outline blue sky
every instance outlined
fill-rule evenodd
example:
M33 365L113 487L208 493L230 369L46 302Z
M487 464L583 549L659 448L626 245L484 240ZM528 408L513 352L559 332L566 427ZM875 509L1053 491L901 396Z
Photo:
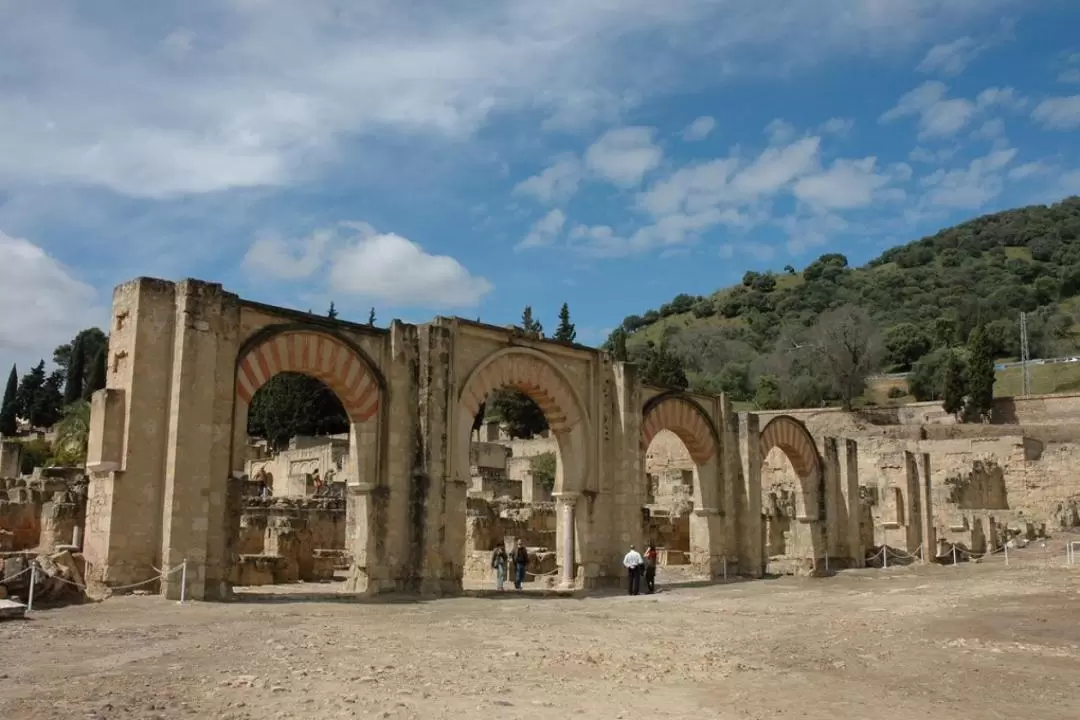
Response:
M345 317L421 321L441 313L511 324L530 303L549 329L562 302L569 302L582 341L597 344L624 316L658 306L680 292L705 293L738 280L746 270L803 266L824 252L841 252L861 264L884 249L984 212L1080 194L1080 4L1066 0L629 0L577 1L201 0L150 3L0 0L0 362L36 360L86 324L107 322L111 287L136 275L214 280L247 298L321 312L332 298Z

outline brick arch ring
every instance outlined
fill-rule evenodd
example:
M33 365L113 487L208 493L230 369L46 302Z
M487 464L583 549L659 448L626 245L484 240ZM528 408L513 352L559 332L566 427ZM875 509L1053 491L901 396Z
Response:
M759 433L761 458L764 459L773 448L780 448L787 456L798 476L804 479L821 470L821 460L813 439L805 425L793 417L786 415L779 415L770 420Z
M588 476L590 424L579 394L564 373L543 353L529 348L511 347L494 352L479 363L462 384L457 403L457 469L462 480L468 477L469 445L473 421L482 404L493 391L511 388L524 393L540 407L558 444L561 471L570 470L576 477L563 479L558 491L565 487L582 489Z
M254 395L272 376L282 372L293 372L315 377L327 385L338 397L351 421L355 423L363 423L376 416L380 408L384 384L380 374L358 348L333 334L321 330L305 329L272 329L263 337L256 336L241 350L236 367L236 393L238 401L248 407Z
M662 430L670 430L682 441L694 462L699 466L707 463L717 455L719 445L718 434L702 408L693 400L680 394L664 394L651 399L644 407L641 432L641 448L643 453L647 451L654 437Z

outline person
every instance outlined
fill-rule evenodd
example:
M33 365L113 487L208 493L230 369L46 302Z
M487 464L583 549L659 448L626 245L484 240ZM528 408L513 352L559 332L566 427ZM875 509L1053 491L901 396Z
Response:
M528 563L528 552L524 544L523 540L519 539L517 545L514 555L514 562L515 570L514 585L517 590L521 590L525 578L526 570Z
M496 579L496 588L499 592L504 590L504 584L506 579L509 560L507 552L504 543L499 542L492 553L491 566L495 571Z
M655 591L655 580L658 554L656 549L654 543L650 543L644 556L644 569L646 593L652 595Z
M640 591L640 584L641 568L644 560L632 544L623 559L623 566L627 568L628 576L628 590L630 595L638 595Z

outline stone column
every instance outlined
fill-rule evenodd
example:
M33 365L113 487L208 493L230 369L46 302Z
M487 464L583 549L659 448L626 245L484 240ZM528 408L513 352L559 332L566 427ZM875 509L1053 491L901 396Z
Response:
M930 562L937 552L936 530L933 517L930 455L926 453L918 453L915 458L919 480L920 517L922 548L922 560L924 564Z
M846 439L840 465L841 485L847 517L847 541L848 554L851 559L851 567L862 568L865 564L865 553L862 544L861 522L862 516L862 506L859 493L858 454L857 441L850 439Z
M579 493L564 491L556 495L561 517L560 554L559 563L561 567L562 574L560 586L565 589L573 589L576 585L575 547L576 539L575 529L576 519L575 508Z
M739 435L740 457L742 462L743 486L740 506L738 510L740 515L739 532L739 573L753 577L762 577L767 563L764 553L762 530L761 473L762 460L759 419L757 415L748 413L739 415Z

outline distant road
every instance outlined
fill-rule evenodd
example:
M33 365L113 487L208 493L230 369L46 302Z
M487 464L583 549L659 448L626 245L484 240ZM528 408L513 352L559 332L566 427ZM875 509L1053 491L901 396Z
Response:
M1037 365L1080 362L1080 355L1074 355L1045 359L1033 359L1029 361L1028 365ZM869 380L883 380L906 379L913 373L907 372L903 373L881 374L870 376ZM995 371L1000 371L1016 367L1020 367L1024 364L1019 361L1014 362L995 364Z

